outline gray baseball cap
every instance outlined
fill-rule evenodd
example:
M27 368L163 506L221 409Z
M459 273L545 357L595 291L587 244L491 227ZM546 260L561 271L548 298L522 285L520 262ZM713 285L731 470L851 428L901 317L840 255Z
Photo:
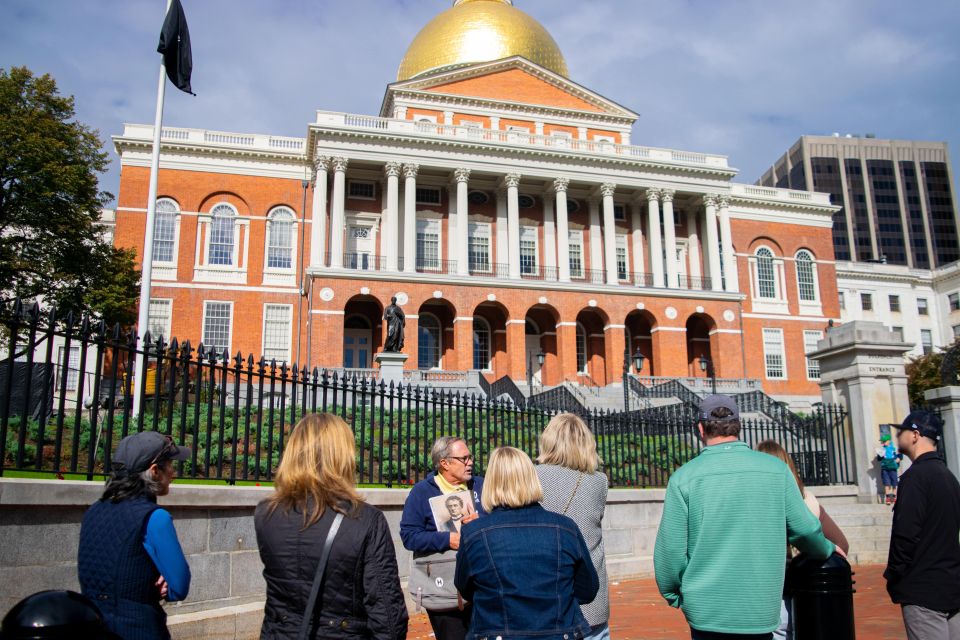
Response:
M723 419L727 420L738 420L740 417L739 410L735 401L729 396L719 394L707 396L700 402L700 420L716 420L711 414L715 409L721 408L725 408L731 411L732 415Z
M119 444L112 458L113 465L130 474L143 472L155 463L163 463L169 460L185 460L189 458L191 452L189 448L177 445L171 436L165 435L155 431L145 431L125 437Z

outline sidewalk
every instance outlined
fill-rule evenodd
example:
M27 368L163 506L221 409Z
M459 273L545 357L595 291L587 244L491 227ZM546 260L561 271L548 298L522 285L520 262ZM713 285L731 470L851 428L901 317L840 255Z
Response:
M611 635L614 640L669 640L689 638L689 631L681 612L667 606L658 593L653 578L610 583L611 613ZM906 636L903 628L899 607L891 603L885 589L885 583L882 577L883 565L855 566L855 609L857 640L905 640ZM425 613L412 617L407 640L428 640L433 637Z

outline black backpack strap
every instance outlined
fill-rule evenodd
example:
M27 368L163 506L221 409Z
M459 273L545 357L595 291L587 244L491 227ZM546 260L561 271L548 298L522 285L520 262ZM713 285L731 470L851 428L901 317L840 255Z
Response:
M309 633L310 624L313 618L314 610L323 578L325 567L327 563L333 542L343 519L343 513L337 513L332 523L328 532L317 568L317 570L303 616L298 635L298 640L306 640Z

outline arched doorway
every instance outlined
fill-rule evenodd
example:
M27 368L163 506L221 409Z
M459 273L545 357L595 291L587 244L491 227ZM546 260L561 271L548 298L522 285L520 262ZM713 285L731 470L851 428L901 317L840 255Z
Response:
M534 385L556 385L562 381L562 373L558 356L557 324L559 320L559 312L552 306L545 304L539 304L529 308L525 316L524 361L530 372ZM543 365L540 364L540 353L543 357Z
M382 343L382 322L383 308L379 301L371 296L359 295L350 299L345 306L344 312L343 337L343 367L349 369L363 369L372 368L374 355Z
M700 359L705 358L716 365L713 361L711 345L711 333L715 327L715 323L711 317L705 314L698 313L690 316L686 323L687 361L688 375L692 377L708 377L708 370L702 370Z
M647 311L636 310L628 314L625 323L626 341L628 352L630 371L639 376L657 376L657 364L654 359L652 335L652 330L656 323L652 314ZM643 358L643 364L639 373L634 367L634 355L638 349Z
M579 382L585 386L605 386L608 382L606 374L606 343L604 329L608 323L608 318L604 312L594 307L589 307L580 311L577 316L577 374Z
M507 374L509 369L509 363L507 359L506 338L506 325L509 315L505 307L497 302L484 302L476 307L473 314L473 351L471 361L471 368L489 374L490 378L495 379Z
M418 359L417 368L423 370L439 370L444 369L444 364L447 357L453 349L453 323L456 316L455 310L449 301L439 298L430 300L422 304L418 311Z

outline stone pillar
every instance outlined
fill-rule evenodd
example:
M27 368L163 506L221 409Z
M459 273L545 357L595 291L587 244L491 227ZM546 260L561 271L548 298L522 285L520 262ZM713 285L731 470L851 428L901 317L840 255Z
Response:
M599 203L596 198L589 198L589 212L588 216L590 248L590 268L594 273L604 270L603 257L602 236L600 222ZM592 278L587 281L595 282Z
M347 158L341 157L332 158L331 164L334 170L334 179L330 241L330 267L335 268L343 268L343 262L345 231L345 187L346 183L345 174L348 164Z
M663 224L663 232L665 247L666 277L667 288L680 288L679 278L679 273L677 259L677 249L675 233L675 223L673 205L674 189L665 189L661 191L662 202Z
M631 221L632 229L631 238L634 278L634 284L640 284L647 285L645 281L640 279L645 272L644 261L643 236L642 225L642 212L639 200L634 200L631 204Z
M513 319L507 321L506 330L506 348L510 362L509 375L516 382L526 382L526 371L527 367L526 350L525 320L521 319Z
M495 277L503 277L502 266L509 263L509 248L507 209L507 198L505 189L497 189L496 194L496 263L499 268L494 268Z
M879 468L875 463L875 450L879 446L880 424L899 423L909 413L909 401L903 355L913 346L901 341L894 333L878 322L854 321L828 330L824 339L819 342L817 350L807 355L820 361L821 373L820 387L824 403L843 405L848 410L850 430L847 440L847 452L833 451L829 463L832 469L843 463L844 455L851 465L861 498L871 502L881 489L879 483ZM827 441L829 450L837 449L837 440L833 437Z
M707 257L712 290L717 291L723 291L721 275L721 265L719 239L718 234L716 208L717 200L716 196L710 195L706 195L703 199L705 208L706 224L706 241Z
M550 280L556 280L558 276L557 267L557 250L554 200L548 192L543 199L543 214L544 218L543 237L543 259L545 279Z
M720 196L719 201L719 217L721 248L721 253L725 283L724 290L728 292L739 292L739 286L738 269L732 239L732 232L729 211L730 199L726 196Z
M454 320L454 352L458 361L451 368L458 369L464 371L474 369L473 362L473 317L456 317Z
M455 171L457 211L456 216L456 239L457 255L451 258L456 259L456 274L463 276L469 275L469 223L468 200L468 184L470 173L470 169L460 168Z
M508 252L509 261L508 268L508 274L511 279L520 279L521 275L520 260L520 233L519 218L518 189L521 176L517 174L507 174L504 179L507 190L507 208Z
M314 168L312 207L311 248L310 265L316 267L327 266L326 246L327 224L327 207L328 173L330 166L329 157L317 157Z
M418 164L409 163L402 166L405 180L404 187L404 234L403 248L404 258L403 271L407 273L416 273L416 179L418 171Z
M606 375L607 383L617 387L622 387L625 343L625 326L621 324L608 324L604 329L604 336Z
M606 284L615 285L619 282L616 255L616 234L614 206L614 194L616 185L612 183L605 183L599 188L602 196L603 214L604 258L606 269Z
M947 465L956 477L960 478L960 386L948 386L926 391L924 395L927 402L935 407L939 408L943 423L943 443Z
M413 370L418 369L419 365L418 355L419 315L407 314L405 320L403 353L409 356L405 364L406 370Z
M695 216L687 215L687 253L689 268L688 272L691 277L698 278L702 277L701 260L701 244Z
M647 190L646 194L648 202L648 226L647 231L650 243L650 270L653 275L653 286L660 288L664 287L664 266L659 207L660 189L651 188Z
M557 256L558 276L559 282L570 282L569 238L568 211L566 192L569 184L569 178L556 178L553 183L553 188L555 192L556 206L557 240Z
M561 322L556 325L558 348L558 355L560 362L559 383L565 380L576 380L577 369L576 350L576 322Z
M385 166L385 173L387 177L387 200L386 221L383 226L384 231L381 243L385 248L382 252L385 257L387 270L393 272L398 271L399 221L400 216L399 205L399 176L402 170L402 165L398 162L388 162Z

